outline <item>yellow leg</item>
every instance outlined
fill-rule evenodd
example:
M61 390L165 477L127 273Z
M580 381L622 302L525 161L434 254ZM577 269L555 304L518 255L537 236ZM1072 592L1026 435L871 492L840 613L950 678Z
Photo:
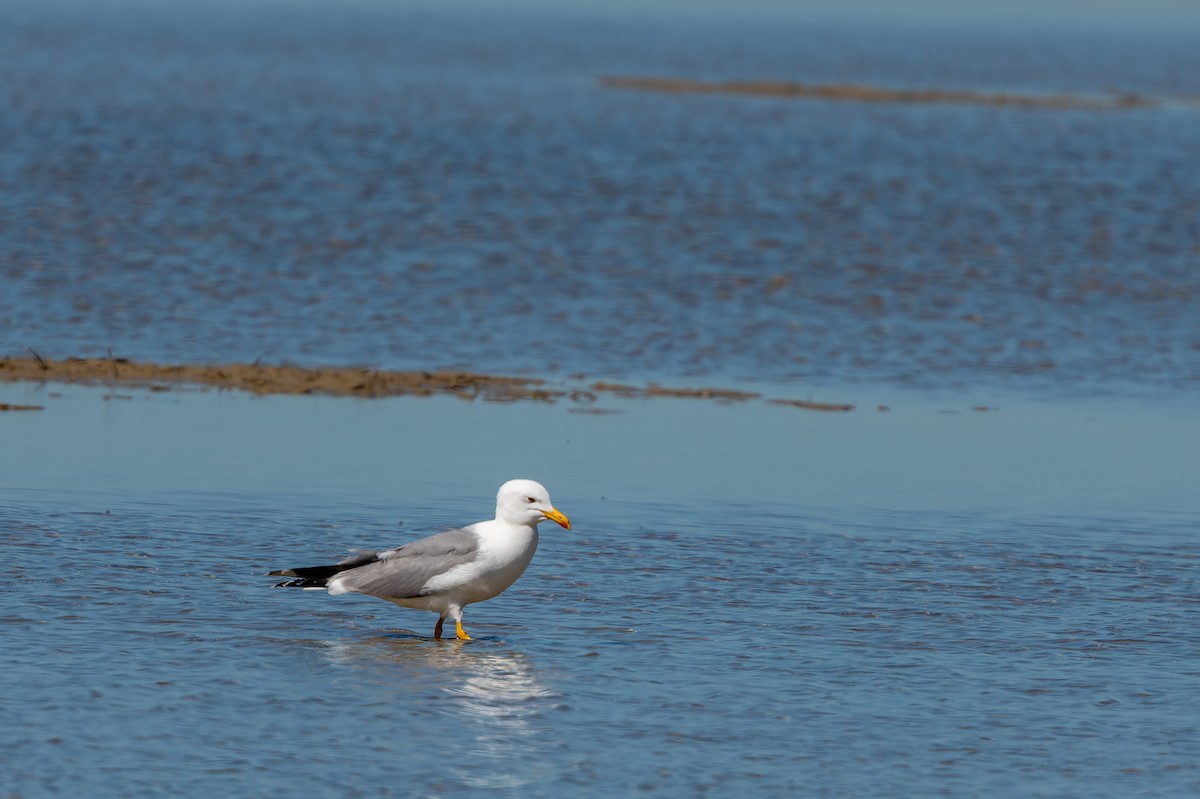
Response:
M456 621L456 635L459 640L472 640L470 636L466 632L463 628L461 621Z

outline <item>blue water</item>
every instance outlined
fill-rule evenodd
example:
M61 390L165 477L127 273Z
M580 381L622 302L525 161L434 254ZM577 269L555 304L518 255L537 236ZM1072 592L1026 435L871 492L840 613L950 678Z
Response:
M649 13L456 11L377 3L214 6L112 2L99 8L51 0L37 6L7 5L13 24L0 26L0 219L0 354L104 355L175 362L264 361L690 380L867 381L935 388L974 386L1056 393L1146 393L1195 387L1199 378L1200 190L1193 166L1200 144L1200 57L1192 27L1007 26L830 20L817 16L682 17ZM609 74L787 80L1034 93L1133 93L1169 101L1164 107L1108 113L972 106L836 103L722 96L677 97L604 89L598 79Z
M834 416L781 407L682 400L608 400L609 414L575 414L558 405L468 403L454 398L355 400L250 397L212 392L111 394L108 388L5 386L0 401L44 403L45 411L0 414L0 540L10 564L10 588L1 599L4 789L22 797L53 796L85 786L99 795L152 796L176 789L256 795L301 785L318 795L610 795L617 793L865 796L904 795L1186 796L1200 788L1197 496L1200 422L1192 410L1147 414L1137 408L1018 405L983 413L892 396L891 409ZM530 571L502 597L467 609L473 643L431 640L433 616L370 599L273 590L266 570L340 556L347 548L390 546L421 533L488 515L496 484L517 474L541 478L576 529L547 531Z
M759 12L749 15L443 9L378 3L0 3L0 355L107 355L174 362L251 361L428 368L758 388L767 397L854 403L852 413L817 413L772 403L602 397L594 404L484 403L444 397L361 400L0 382L0 402L45 408L0 413L0 544L10 575L0 599L0 796L308 793L315 796L1195 796L1200 789L1200 544L1200 422L1193 402L1200 373L1198 118L1200 59L1192 29L1169 24L1027 26ZM431 640L433 616L370 599L273 590L265 571L330 559L489 516L497 485L519 475L544 481L575 530L547 529L530 571L505 595L466 611L472 643ZM837 82L1036 93L1136 92L1163 105L1119 112L663 96L602 88L607 74Z

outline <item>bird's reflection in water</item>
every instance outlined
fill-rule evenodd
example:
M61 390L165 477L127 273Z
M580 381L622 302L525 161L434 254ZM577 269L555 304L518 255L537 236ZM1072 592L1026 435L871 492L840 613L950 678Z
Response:
M395 665L403 666L407 686L415 679L432 701L435 712L448 713L463 720L463 732L453 750L445 752L458 778L473 787L518 789L539 780L544 769L529 754L545 748L549 732L537 719L561 702L561 695L543 687L526 655L502 643L485 639L468 642L453 639L433 640L419 636L400 633L373 637L355 642L328 642L326 653L340 663L370 668L377 683L388 671L395 680Z

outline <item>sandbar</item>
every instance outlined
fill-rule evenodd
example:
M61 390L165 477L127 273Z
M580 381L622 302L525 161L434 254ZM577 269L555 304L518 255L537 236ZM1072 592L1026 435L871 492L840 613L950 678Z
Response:
M236 390L261 395L320 395L368 398L407 396L453 395L464 399L497 402L530 401L553 403L561 400L579 406L591 406L604 395L625 398L695 398L730 403L764 399L758 392L714 387L668 387L653 383L643 386L599 380L590 382L582 374L554 384L537 377L496 375L466 371L410 371L375 369L359 366L312 367L253 363L195 364L164 364L134 361L123 357L70 357L51 360L30 349L30 355L0 357L0 382L29 382L104 385L115 388L166 391L190 388ZM853 410L854 405L771 398L771 403L812 410ZM33 410L41 407L11 406L3 410ZM588 412L605 413L604 408Z

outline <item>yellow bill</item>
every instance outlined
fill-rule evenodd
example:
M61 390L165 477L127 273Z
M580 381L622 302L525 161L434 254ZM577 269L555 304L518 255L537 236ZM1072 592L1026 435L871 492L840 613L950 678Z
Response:
M565 529L570 530L571 528L571 524L568 518L556 509L552 508L549 510L543 511L545 518L555 522Z

